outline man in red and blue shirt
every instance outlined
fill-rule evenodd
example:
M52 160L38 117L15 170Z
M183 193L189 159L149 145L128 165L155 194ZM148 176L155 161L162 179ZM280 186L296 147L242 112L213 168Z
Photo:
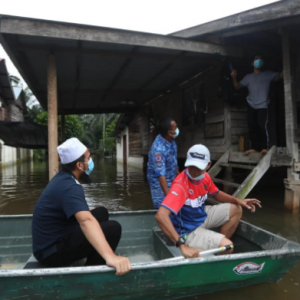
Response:
M209 150L203 145L199 144L190 148L187 154L187 159L185 165L186 169L177 176L173 182L170 190L160 207L156 215L156 219L163 232L179 247L183 255L188 258L199 256L199 251L211 249L231 244L230 238L234 233L239 223L242 213L242 206L255 212L255 205L261 207L259 199L238 199L219 190L213 182L207 171L211 165ZM208 197L213 197L224 204L210 206L204 206ZM220 233L208 229L221 227ZM228 250L226 253L232 252L232 250Z

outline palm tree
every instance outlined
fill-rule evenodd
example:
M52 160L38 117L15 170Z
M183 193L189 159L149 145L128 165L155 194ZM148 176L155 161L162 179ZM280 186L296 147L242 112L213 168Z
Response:
M11 84L14 84L12 85L17 86L22 85L21 80L20 78L14 75L9 75L10 80Z

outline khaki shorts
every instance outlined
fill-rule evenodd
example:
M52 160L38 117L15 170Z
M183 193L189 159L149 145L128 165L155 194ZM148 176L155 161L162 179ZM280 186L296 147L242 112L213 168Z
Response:
M226 203L212 206L206 206L205 210L207 214L207 217L204 223L193 231L187 236L186 244L191 247L198 249L205 250L213 249L214 248L218 248L222 239L225 235L209 230L211 228L215 228L221 226L227 222L230 218L230 203Z

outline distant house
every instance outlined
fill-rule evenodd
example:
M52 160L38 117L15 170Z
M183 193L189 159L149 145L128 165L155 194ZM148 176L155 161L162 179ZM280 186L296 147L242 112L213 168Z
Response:
M147 154L151 146L153 138L150 126L164 116L172 116L176 121L180 130L180 136L176 139L178 147L178 157L184 159L189 147L197 143L203 143L209 148L212 160L218 160L230 147L237 148L240 137L244 137L247 145L248 139L246 89L234 92L230 72L232 68L238 69L238 80L242 79L244 75L253 71L251 64L255 54L260 52L266 55L266 68L278 72L282 71L285 55L282 49L283 45L282 37L277 28L282 26L288 29L294 49L291 53L291 73L294 82L299 84L300 78L299 72L300 64L299 45L298 41L299 23L294 16L288 12L283 16L273 16L270 12L285 4L279 2L264 7L265 9L258 8L177 32L170 36L192 39L203 42L210 42L222 45L238 47L244 50L243 58L233 57L229 58L215 57L202 62L202 70L196 75L191 76L149 101L143 109L149 112L140 117L141 112L139 110L122 115L117 126L118 136L117 153L118 161L143 166ZM274 145L279 149L286 149L285 91L282 80L271 85L270 96L271 102L269 106L269 129L270 145ZM299 85L294 84L295 110L299 116L300 110ZM177 71L170 63L174 78L178 77ZM161 75L156 80L162 82L165 78ZM288 1L290 6L294 1ZM164 72L172 71L167 68ZM255 19L250 17L256 15Z
M0 58L0 126L1 136L5 136L5 130L2 128L3 124L8 124L9 122L13 122L17 124L24 121L24 112L23 114L24 106L24 93L22 87L13 87L11 84L8 72L5 64L5 60ZM6 145L2 139L0 139L0 166L8 165L27 158L33 156L33 151L28 149L13 147ZM12 139L12 136L8 137Z

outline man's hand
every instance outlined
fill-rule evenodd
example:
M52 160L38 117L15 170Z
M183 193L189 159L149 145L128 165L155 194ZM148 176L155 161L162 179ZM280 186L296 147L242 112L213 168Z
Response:
M239 205L248 209L251 210L252 213L256 211L256 205L260 208L262 208L261 203L259 200L255 199L237 199Z
M233 79L234 77L234 80L237 76L237 71L236 70L232 70L231 75Z
M185 258L193 258L201 256L199 254L200 250L198 249L193 248L188 246L184 244L182 245L180 245L180 249L182 254Z
M112 267L116 269L116 275L119 276L123 275L127 273L131 270L131 265L129 259L126 257L119 256L115 255L113 255L106 259L106 262L107 266Z

